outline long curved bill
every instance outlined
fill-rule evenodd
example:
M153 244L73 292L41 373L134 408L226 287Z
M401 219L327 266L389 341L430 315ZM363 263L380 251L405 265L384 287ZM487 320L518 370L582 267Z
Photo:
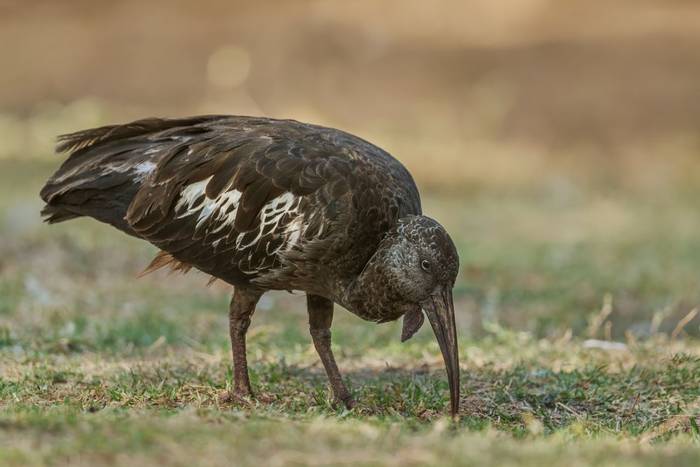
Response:
M431 297L422 304L436 337L444 359L448 379L451 401L451 414L454 419L458 414L459 408L460 388L459 381L460 377L459 362L457 339L452 292L450 287L442 287L437 289Z

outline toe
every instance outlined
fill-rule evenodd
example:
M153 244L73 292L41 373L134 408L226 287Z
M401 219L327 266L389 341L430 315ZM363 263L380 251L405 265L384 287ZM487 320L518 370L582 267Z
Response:
M245 405L249 405L251 400L253 399L253 395L251 393L247 392L232 391L226 390L219 394L218 400L220 404L228 404Z
M346 397L340 398L337 399L337 402L341 404L347 408L349 410L353 409L356 405L355 401L351 396L347 395Z

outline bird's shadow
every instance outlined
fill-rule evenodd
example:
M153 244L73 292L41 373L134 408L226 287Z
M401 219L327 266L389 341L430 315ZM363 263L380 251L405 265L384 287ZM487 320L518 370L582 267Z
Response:
M391 414L424 417L431 417L441 413L448 406L449 396L447 382L444 371L434 370L424 365L416 368L377 367L373 366L357 367L343 372L343 377L356 403L351 412L357 415L382 415ZM256 394L254 399L233 405L240 407L251 408L263 406L281 408L287 411L305 412L310 409L336 413L345 413L347 409L341 404L333 400L332 393L326 374L322 366L318 364L309 366L287 365L273 365L263 368L252 366L251 373Z
M533 419L541 421L546 429L556 429L581 420L604 424L612 412L620 420L630 420L640 414L630 410L626 400L619 399L617 403L610 405L611 397L620 396L615 391L615 381L605 380L598 392L589 391L591 375L575 373L557 372L545 368L536 370L519 367L505 369L486 367L462 369L460 405L459 414L463 424L472 427L502 427L510 431L519 429L527 431ZM419 421L428 421L449 415L449 391L444 369L438 366L422 365L417 367L363 366L347 370L342 374L357 404L349 413L358 416L396 416L413 418ZM253 370L264 402L256 403L290 412L318 411L334 414L348 414L346 410L334 402L325 372L320 365L308 366L291 365L278 368L273 377L258 368ZM608 378L624 380L624 374Z

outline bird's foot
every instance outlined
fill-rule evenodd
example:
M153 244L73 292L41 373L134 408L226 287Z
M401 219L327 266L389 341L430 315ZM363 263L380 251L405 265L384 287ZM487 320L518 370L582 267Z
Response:
M334 400L335 404L339 406L341 405L345 407L346 409L351 410L357 405L355 400L349 394L342 397L335 397Z
M251 391L241 390L226 390L219 394L218 400L220 404L250 405L254 398L254 397Z
M265 393L261 392L256 396L256 401L266 404L270 404L276 401L276 397L269 393Z

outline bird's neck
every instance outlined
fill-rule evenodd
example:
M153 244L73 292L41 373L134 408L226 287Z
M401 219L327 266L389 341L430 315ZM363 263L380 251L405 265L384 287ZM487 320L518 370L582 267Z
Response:
M411 309L412 305L403 302L390 277L387 273L387 264L391 260L389 247L393 239L389 237L384 239L380 244L377 250L367 263L359 275L354 278L345 288L342 304L347 309L363 319L379 322L395 320Z

